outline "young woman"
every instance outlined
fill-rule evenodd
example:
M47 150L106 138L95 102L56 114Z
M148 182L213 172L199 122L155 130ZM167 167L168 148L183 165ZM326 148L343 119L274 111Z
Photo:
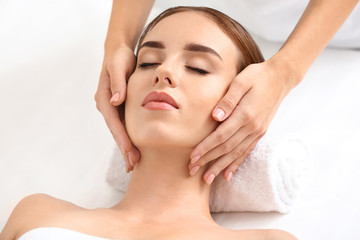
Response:
M54 236L63 236L62 239L220 239L295 239L291 234L278 230L233 230L224 228L215 223L210 214L209 207L209 193L214 176L209 176L206 184L202 179L202 175L208 166L201 168L195 163L190 165L190 177L188 166L192 149L219 125L211 116L212 110L225 93L234 77L249 64L262 62L263 58L258 48L248 33L236 22L227 16L215 10L207 8L177 7L166 11L158 16L145 30L139 42L137 53L137 65L128 82L126 103L120 114L125 114L125 124L127 132L141 154L141 160L135 165L127 191L123 199L117 204L109 208L85 209L68 202L43 194L36 194L26 197L16 206L0 236L0 240L27 239L55 239Z

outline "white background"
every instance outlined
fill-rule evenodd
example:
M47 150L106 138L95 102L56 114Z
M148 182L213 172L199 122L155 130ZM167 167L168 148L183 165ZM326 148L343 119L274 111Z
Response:
M0 1L0 229L2 229L8 217L18 201L29 194L41 192L72 202L83 207L91 208L111 206L120 200L121 194L112 189L104 180L114 143L100 113L96 110L94 98L102 63L103 49L111 7L111 0L47 1L43 0L27 1ZM287 96L270 126L269 132L279 135L291 133L301 135L310 149L314 166L314 178L292 212L286 215L274 213L228 213L214 214L214 219L223 226L236 229L255 228L277 228L289 231L301 239L360 239L360 230L358 226L360 221L360 149L359 145L360 127L360 51L335 49L328 48L322 53L313 65L300 85ZM256 38L266 58L271 57L281 45ZM160 10L155 8L152 16Z

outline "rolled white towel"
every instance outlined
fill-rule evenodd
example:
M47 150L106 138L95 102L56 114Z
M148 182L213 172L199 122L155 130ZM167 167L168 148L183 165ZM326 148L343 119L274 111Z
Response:
M303 184L306 184L310 166L310 157L309 152L301 140L296 137L287 136L278 140L266 135L258 143L254 149L244 162L234 174L229 183L220 175L214 179L210 194L210 212L241 212L245 211L262 212L269 212L273 211L277 212L286 213L290 211L301 192ZM127 174L125 168L125 164L120 150L116 147L114 150L111 163L107 175L107 182L121 192L125 193L130 177L131 173Z

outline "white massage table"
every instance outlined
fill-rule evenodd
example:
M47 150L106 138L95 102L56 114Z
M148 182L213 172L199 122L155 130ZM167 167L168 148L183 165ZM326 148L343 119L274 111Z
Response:
M1 230L15 205L25 196L35 193L45 193L87 208L108 207L120 200L121 194L104 182L114 143L112 137L100 113L96 110L94 98L102 63L103 49L111 7L111 0L70 0L54 1L44 0L28 1L0 1L0 226ZM291 92L283 102L268 131L275 135L293 133L303 137L311 151L313 162L313 179L296 205L293 211L288 214L268 213L227 213L213 214L214 219L222 226L235 229L258 228L277 228L287 230L301 239L360 239L360 174L360 149L359 145L360 129L360 51L327 48L314 63L302 83ZM266 58L272 56L282 44L256 39Z

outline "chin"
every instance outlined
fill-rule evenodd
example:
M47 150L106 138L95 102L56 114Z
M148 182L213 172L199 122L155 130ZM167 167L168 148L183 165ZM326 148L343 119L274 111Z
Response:
M133 144L138 148L145 147L176 148L184 148L195 147L196 145L191 138L192 134L183 131L179 131L180 127L174 127L176 126L171 127L168 123L157 123L153 124L148 124L140 126L136 128L132 128L127 131Z

